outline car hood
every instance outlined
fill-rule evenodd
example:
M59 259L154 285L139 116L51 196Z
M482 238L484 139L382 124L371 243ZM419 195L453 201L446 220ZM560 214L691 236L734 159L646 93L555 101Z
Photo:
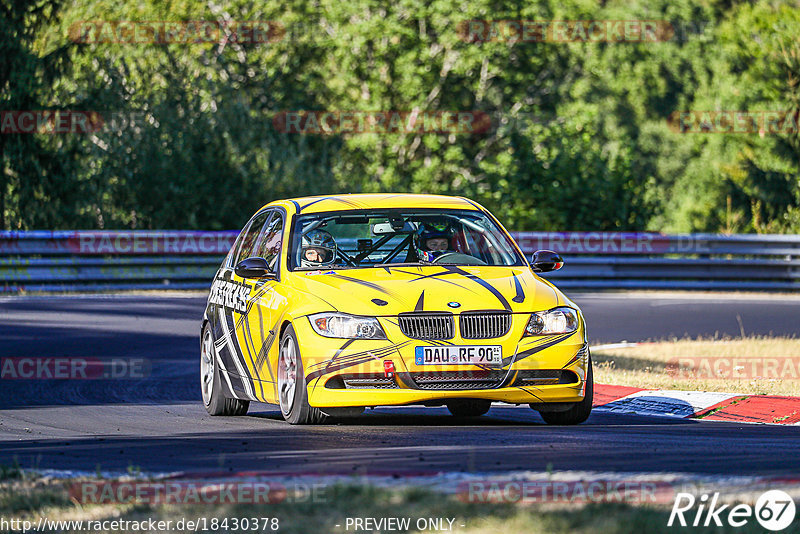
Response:
M355 315L387 316L416 311L441 311L460 312L478 310L506 310L514 312L528 312L553 308L561 304L559 291L539 278L527 267L445 266L404 266L394 267L305 272L299 271L292 273L294 287L321 299L339 311Z

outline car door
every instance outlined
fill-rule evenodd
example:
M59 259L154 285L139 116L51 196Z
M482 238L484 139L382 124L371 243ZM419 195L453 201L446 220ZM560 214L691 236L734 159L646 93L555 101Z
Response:
M248 341L245 335L248 330L245 326L248 305L254 292L255 281L243 279L235 274L235 265L243 259L251 256L259 238L273 214L275 210L264 210L253 216L240 234L225 262L218 272L211 290L209 301L214 310L211 320L213 326L216 348L224 381L234 395L239 399L258 400L263 394L260 377L252 360L247 346Z
M286 216L281 210L275 210L260 235L252 251L252 256L265 258L275 277L248 281L253 287L247 300L246 318L242 325L242 341L248 363L252 367L255 377L261 381L258 388L259 399L267 402L277 402L276 378L270 361L275 359L269 356L277 352L279 331L287 303L286 299L280 285L280 261Z

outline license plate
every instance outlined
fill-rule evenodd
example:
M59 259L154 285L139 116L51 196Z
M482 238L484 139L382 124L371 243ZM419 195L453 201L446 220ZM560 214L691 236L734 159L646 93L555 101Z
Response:
M415 365L500 365L502 361L501 345L484 345L482 346L419 346L415 347Z

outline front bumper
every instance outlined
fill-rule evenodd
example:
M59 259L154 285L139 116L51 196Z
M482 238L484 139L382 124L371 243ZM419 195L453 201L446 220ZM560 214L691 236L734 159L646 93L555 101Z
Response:
M324 338L313 331L307 319L303 318L294 323L306 375L309 404L315 407L333 407L432 404L458 398L484 399L508 403L577 402L583 399L585 378L589 360L582 319L577 331L569 334L521 338L529 314L515 314L510 331L503 337L491 339L462 339L457 336L447 342L456 345L501 345L504 362L502 369L491 370L474 365L420 366L415 363L414 353L417 346L435 346L436 342L407 338L392 319L380 318L389 340L351 340ZM383 377L381 387L345 387L344 377ZM548 376L561 372L560 383L551 380L527 382L521 380L521 376L539 376L533 370ZM506 380L489 381L491 386L478 386L469 377L488 375L507 376ZM442 388L422 383L432 375L454 377L451 384L441 384ZM385 378L384 363L391 359L396 371L394 376Z

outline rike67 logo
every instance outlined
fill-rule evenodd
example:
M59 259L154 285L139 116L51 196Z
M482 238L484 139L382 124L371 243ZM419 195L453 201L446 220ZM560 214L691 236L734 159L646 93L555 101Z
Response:
M721 527L725 524L734 527L741 527L745 525L754 517L763 528L772 531L780 531L787 528L794 519L796 510L794 501L786 492L779 490L770 490L760 496L753 507L747 504L738 504L732 507L728 504L718 505L719 493L714 493L710 498L708 494L703 494L697 500L691 493L677 493L668 521L667 526L702 526L707 527L713 525Z

